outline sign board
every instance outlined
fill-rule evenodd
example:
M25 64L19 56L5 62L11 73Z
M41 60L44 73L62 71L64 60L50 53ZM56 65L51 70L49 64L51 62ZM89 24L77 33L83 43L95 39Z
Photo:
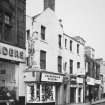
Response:
M77 83L76 78L76 76L70 76L70 83L72 84L76 84Z
M83 83L83 78L81 78L77 77L77 83Z
M95 84L101 84L101 80L95 80Z
M62 84L63 80L63 76L61 75L54 74L50 73L45 73L44 71L41 76L41 81L56 82L61 82Z
M90 77L87 77L86 81L88 85L95 85L95 79Z
M24 73L24 81L27 82L33 82L41 80L40 79L40 72L30 71L28 71Z
M0 43L0 58L11 60L15 61L24 62L25 62L25 50L17 47L6 44L2 43Z

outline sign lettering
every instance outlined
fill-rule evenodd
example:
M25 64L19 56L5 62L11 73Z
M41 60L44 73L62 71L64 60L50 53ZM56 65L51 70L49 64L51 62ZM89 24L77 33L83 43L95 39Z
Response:
M2 43L0 43L0 58L2 58L16 61L25 62L25 50L20 48L9 45Z

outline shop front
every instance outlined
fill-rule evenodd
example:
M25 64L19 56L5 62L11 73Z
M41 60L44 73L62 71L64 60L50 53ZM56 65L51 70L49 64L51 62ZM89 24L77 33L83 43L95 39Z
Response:
M24 96L24 91L23 93L22 91L20 95L20 91L22 88L20 88L25 86L21 85L23 86L19 86L19 85L24 83L24 80L23 82L19 75L21 71L21 76L22 78L22 73L24 69L25 65L25 50L20 48L9 45L2 43L0 43L0 100L6 100L13 99L15 101L19 101L19 98L22 96Z
M86 101L87 102L93 100L94 100L94 91L95 83L95 79L91 77L87 76L86 81L86 88L85 86L86 90L85 88L86 92L85 90L86 95L85 93L86 97L85 95L86 99L85 97Z
M82 103L83 101L83 78L82 78L75 76L71 76L70 79L70 103Z
M26 86L26 104L29 105L34 105L32 104L37 105L54 105L59 102L60 99L59 98L60 93L58 93L60 88L59 86L60 86L63 80L63 76L61 75L56 74L47 72L35 72L35 76L34 77L36 78L32 78L31 76L30 81L28 77L28 80L25 80Z

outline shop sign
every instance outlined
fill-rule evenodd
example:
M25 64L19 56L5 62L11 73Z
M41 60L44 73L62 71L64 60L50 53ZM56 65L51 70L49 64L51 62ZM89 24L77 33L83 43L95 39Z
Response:
M77 83L76 78L76 76L70 76L70 83L72 84L76 84Z
M90 77L87 77L86 81L88 85L95 85L95 79Z
M46 73L42 73L41 77L41 81L56 82L63 82L63 76L61 75L54 74Z
M25 62L25 50L20 48L9 45L8 44L0 43L0 58L11 60L15 61L24 62Z
M95 84L101 84L101 80L95 80Z
M77 77L77 83L83 83L83 78L81 78Z

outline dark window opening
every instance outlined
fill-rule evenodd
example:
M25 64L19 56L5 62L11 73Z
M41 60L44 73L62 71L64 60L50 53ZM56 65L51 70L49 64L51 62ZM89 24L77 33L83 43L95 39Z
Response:
M12 39L11 31L11 27L7 25L5 25L4 32L4 40L10 42Z
M70 40L70 51L72 51L72 40Z
M70 60L70 74L73 74L73 60Z
M67 48L67 39L65 39L65 48Z
M62 71L62 57L60 56L58 56L58 72L61 73Z
M27 39L28 41L30 37L30 30L28 30L26 31Z
M41 26L41 39L44 40L45 40L45 29L47 29L43 26Z
M79 54L79 44L77 44L77 54Z
M0 74L6 74L6 70L0 70Z
M40 53L40 69L46 69L46 52L41 50Z
M77 69L81 68L80 67L80 62L77 62Z
M58 41L59 47L60 49L61 47L61 40L62 36L60 34L59 36L59 40L58 38L59 43Z

